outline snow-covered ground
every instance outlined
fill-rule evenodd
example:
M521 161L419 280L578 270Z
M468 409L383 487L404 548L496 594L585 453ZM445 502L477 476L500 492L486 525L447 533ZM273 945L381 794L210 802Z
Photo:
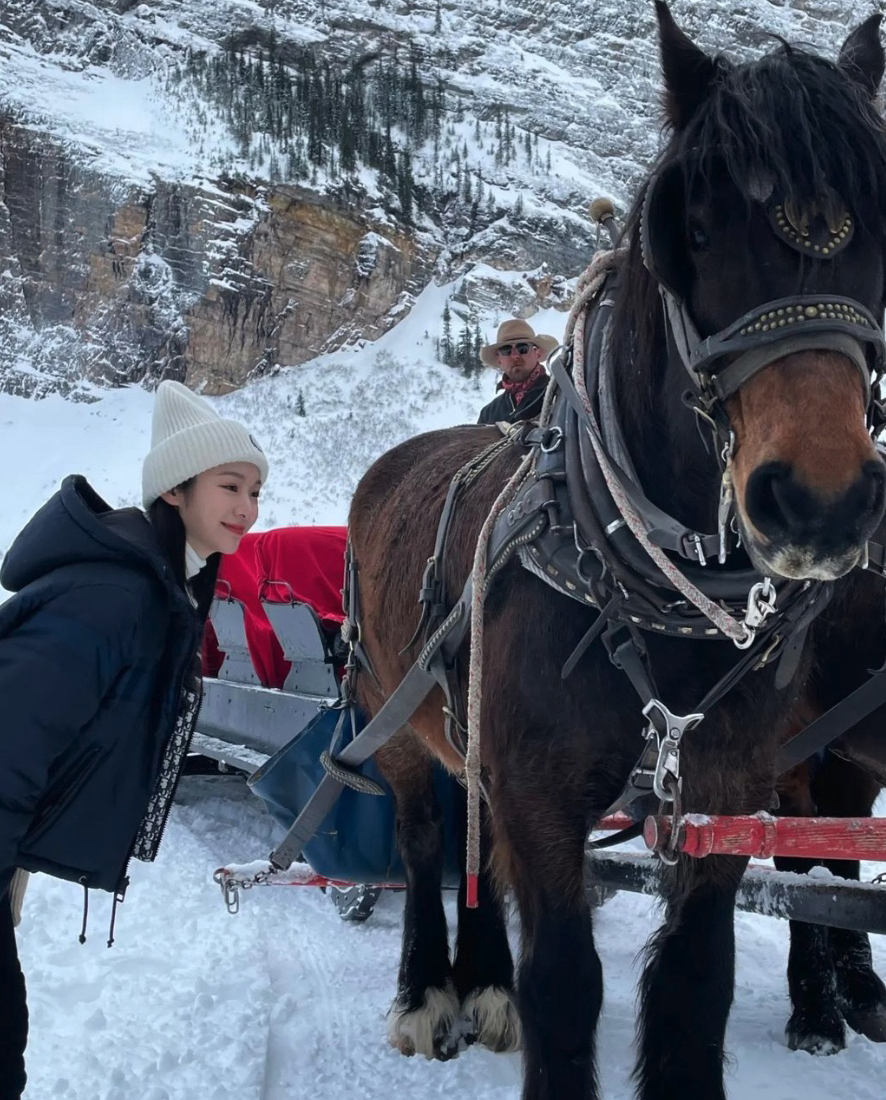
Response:
M475 1100L518 1100L520 1057L471 1048L447 1064L404 1058L386 1045L384 1016L395 986L403 895L384 895L366 925L343 924L327 896L311 888L262 888L245 895L239 915L229 917L210 875L219 864L267 855L278 833L261 805L237 777L184 779L159 859L153 866L134 864L132 886L117 919L117 941L110 951L105 944L110 911L109 898L91 899L88 942L78 945L82 895L76 887L40 876L29 886L20 934L21 953L28 978L32 1021L29 1100L385 1100L471 1097ZM770 918L738 914L737 996L727 1035L732 1061L728 1074L730 1100L882 1100L886 1050L852 1034L846 1051L826 1059L787 1051L782 1034L788 1011L784 971L787 949L787 924ZM638 949L656 922L656 905L649 899L623 894L607 902L596 914L597 941L605 972L605 1002L599 1030L601 1077L605 1100L629 1100ZM882 973L886 971L886 951L879 940L873 948Z

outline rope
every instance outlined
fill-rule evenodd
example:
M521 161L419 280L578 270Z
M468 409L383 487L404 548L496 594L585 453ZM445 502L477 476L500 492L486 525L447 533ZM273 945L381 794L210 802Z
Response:
M359 793L376 796L384 796L386 792L377 782L353 769L341 765L326 750L320 755L319 761L327 773L343 785Z
M467 861L466 865L467 887L466 904L470 909L478 906L478 880L480 868L480 804L481 770L480 727L482 692L483 611L489 578L486 568L489 541L496 522L525 479L533 460L533 453L526 455L497 498L481 529L477 542L472 569L472 584L469 673L467 707L467 744L465 758L465 777L467 793Z
M616 252L611 251L597 254L580 279L578 286L578 297L570 313L564 343L573 343L573 380L592 429L589 434L595 454L614 502L633 535L674 587L724 634L737 644L747 642L749 633L747 626L734 618L689 581L671 561L663 550L649 539L644 523L625 493L614 471L601 441L601 436L593 406L587 391L584 367L585 327L589 305L598 293L605 279L616 264Z

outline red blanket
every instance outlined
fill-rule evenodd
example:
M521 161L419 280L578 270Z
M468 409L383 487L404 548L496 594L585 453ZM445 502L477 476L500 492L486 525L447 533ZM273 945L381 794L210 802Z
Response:
M217 594L222 597L232 595L244 605L246 637L253 665L260 680L265 686L281 687L290 668L261 604L262 600L272 603L295 601L307 603L316 611L324 627L332 633L343 620L341 590L343 582L346 527L289 527L244 536L237 553L222 558ZM204 635L203 660L204 675L216 676L223 660L210 622Z

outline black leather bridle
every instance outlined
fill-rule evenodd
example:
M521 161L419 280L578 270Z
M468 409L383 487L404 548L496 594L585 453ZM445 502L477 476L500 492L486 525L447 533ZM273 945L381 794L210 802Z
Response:
M650 177L641 212L640 245L644 264L658 284L674 345L696 391L701 408L718 423L721 437L729 432L721 404L757 373L776 360L802 350L833 350L846 356L859 372L864 392L867 422L874 435L886 424L886 416L877 394L877 385L886 370L886 347L882 316L879 320L859 301L831 294L795 295L764 302L713 335L701 337L678 286L674 228L681 216L668 208L669 191L683 168L674 164ZM772 231L783 243L810 259L828 261L843 252L855 233L854 216L832 201L829 212L798 213L789 200L770 197L764 204Z

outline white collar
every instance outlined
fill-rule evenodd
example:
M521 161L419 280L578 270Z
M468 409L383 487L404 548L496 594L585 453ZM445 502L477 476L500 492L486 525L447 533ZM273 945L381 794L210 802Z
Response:
M185 551L185 571L186 579L189 581L201 571L206 564L206 559L199 556L189 543L186 542Z

